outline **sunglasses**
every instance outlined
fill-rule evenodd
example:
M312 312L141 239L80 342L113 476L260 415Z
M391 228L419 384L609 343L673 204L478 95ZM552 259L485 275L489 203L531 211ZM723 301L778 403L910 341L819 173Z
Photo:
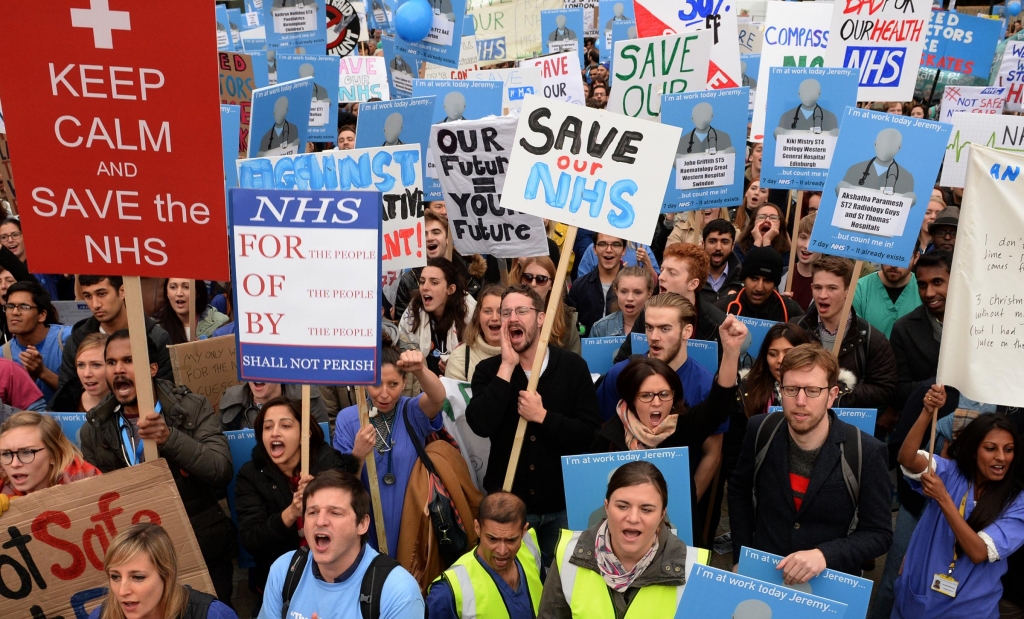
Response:
M534 283L535 280L538 285L544 285L553 279L547 275L536 275L528 273L522 274L522 279L525 283L530 284Z

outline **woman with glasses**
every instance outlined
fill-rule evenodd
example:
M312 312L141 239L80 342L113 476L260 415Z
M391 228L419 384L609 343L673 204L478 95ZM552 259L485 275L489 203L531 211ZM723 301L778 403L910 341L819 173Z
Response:
M782 255L784 260L788 262L788 257L791 250L791 241L787 228L787 224L784 211L773 203L767 203L757 208L752 218L748 219L735 244L734 252L741 261L752 247L770 247Z
M501 353L501 317L500 312L501 298L504 288L499 284L487 284L481 289L476 306L469 324L466 328L463 343L456 348L450 357L445 369L445 377L470 383L478 363Z
M592 326L589 337L599 337L628 335L632 332L634 323L644 308L644 304L653 293L655 284L647 271L640 267L627 267L620 270L612 284L612 289L616 295L616 311L599 320Z
M516 258L509 275L509 284L514 285L518 283L529 285L547 304L552 289L556 271L555 263L547 256ZM554 315L554 322L549 342L580 355L582 351L577 310L565 304L565 289L560 298L558 311L548 312Z
M595 243L591 244L579 258L578 277L582 277L598 266L599 261L598 254L606 250L609 246L617 251L623 250L622 259L623 266L639 266L649 271L652 278L656 279L660 270L658 263L654 257L654 253L650 246L625 241L621 239L612 240L604 239L598 239Z
M428 367L437 377L444 374L450 356L461 340L476 304L475 300L465 292L465 282L452 262L443 257L430 258L419 275L419 294L413 298L403 314L399 323L400 338L403 348L419 350L424 355Z
M48 415L28 411L16 413L0 426L0 463L3 485L0 492L7 497L19 497L33 492L99 475L101 471L84 460L78 448L64 435L58 422ZM4 499L0 498L0 507L4 505ZM6 509L0 508L0 513Z

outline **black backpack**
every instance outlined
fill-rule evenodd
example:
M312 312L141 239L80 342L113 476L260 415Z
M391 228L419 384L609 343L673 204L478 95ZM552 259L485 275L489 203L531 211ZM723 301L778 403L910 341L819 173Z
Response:
M399 566L398 562L387 554L378 554L372 561L364 575L361 583L359 599L360 612L362 619L380 619L380 600L385 581L392 570ZM281 619L287 619L290 602L302 576L310 551L308 547L300 547L292 556L282 589Z

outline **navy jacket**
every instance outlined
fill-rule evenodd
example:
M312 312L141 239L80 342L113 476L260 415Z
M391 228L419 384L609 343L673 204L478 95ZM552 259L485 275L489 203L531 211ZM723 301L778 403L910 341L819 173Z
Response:
M614 290L610 287L607 295L604 294L599 275L599 269L595 268L574 281L567 297L566 303L577 310L579 324L585 327L584 337L588 336L592 325L607 314L612 312L612 304L617 300Z

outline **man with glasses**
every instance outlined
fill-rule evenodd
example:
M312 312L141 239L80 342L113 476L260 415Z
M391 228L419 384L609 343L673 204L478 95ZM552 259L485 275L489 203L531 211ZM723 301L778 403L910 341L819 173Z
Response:
M490 439L491 447L484 487L487 492L501 491L520 418L528 421L511 491L527 504L527 520L536 531L544 565L550 565L561 528L568 528L560 457L588 453L601 420L594 386L587 364L581 357L552 344L540 348L540 333L546 319L544 302L532 288L524 284L517 284L506 289L502 296L501 354L478 363L472 381L473 397L464 413L470 428L481 437ZM535 394L527 391L528 382L537 354L545 355Z
M838 396L839 364L832 354L814 343L801 345L787 352L780 368L783 413L754 415L749 421L739 462L728 485L729 507L734 561L739 559L743 546L784 556L778 566L787 585L805 583L827 568L860 576L862 564L886 553L892 543L891 494L885 445L841 419L830 409Z
M72 327L58 324L57 316L48 293L36 282L18 282L9 286L4 307L8 329L13 337L0 348L0 355L23 366L34 380L48 402L56 391L64 346L72 331Z
M104 352L107 380L112 396L88 412L86 422L81 429L81 447L85 460L106 473L144 462L144 441L154 441L159 457L166 459L200 547L218 598L224 600L231 600L233 567L231 560L237 552L235 527L217 504L233 476L232 460L226 437L221 431L220 417L205 397L191 392L186 388L157 378L157 364L152 362L140 380L152 380L155 404L154 411L140 410L137 398L136 379L129 332L125 329L112 333L107 340ZM150 360L156 358L156 345L147 337Z
M613 311L612 307L616 299L612 285L620 269L624 266L641 266L648 269L654 281L658 276L652 264L651 253L642 246L636 249L627 248L627 244L623 239L597 232L593 245L584 252L580 260L579 276L573 283L566 301L568 305L577 309L579 324L585 328L584 336L588 335L593 324ZM624 260L627 251L632 253L633 265Z
M955 247L960 209L954 206L948 206L938 214L936 218L929 226L929 233L932 237L933 248L941 251L953 252Z

